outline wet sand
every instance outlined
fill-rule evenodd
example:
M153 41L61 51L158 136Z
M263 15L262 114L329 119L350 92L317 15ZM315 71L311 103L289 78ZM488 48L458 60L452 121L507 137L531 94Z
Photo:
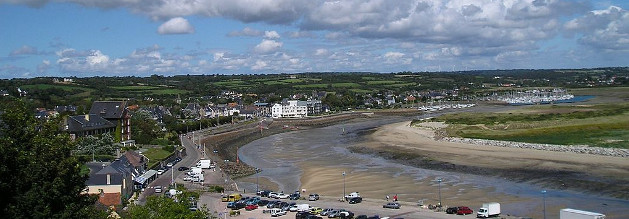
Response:
M378 119L290 133L284 133L257 140L241 148L239 154L242 161L262 169L260 178L271 179L268 186L285 192L304 189L309 193L318 193L325 196L339 198L343 195L343 184L347 193L357 191L366 197L384 200L386 195L392 196L398 194L400 200L415 203L422 200L424 204L436 204L439 200L439 184L443 204L450 206L464 205L476 209L484 202L501 202L504 213L522 216L540 217L542 208L540 191L545 188L538 186L532 180L522 180L528 183L517 183L501 177L490 177L475 173L468 174L464 172L415 167L396 160L388 160L379 155L352 153L350 148L393 149L401 149L416 153L439 162L449 162L458 166L466 166L482 168L560 170L564 171L589 170L597 172L595 176L607 176L615 174L625 174L629 171L627 159L618 159L589 155L567 154L519 149L469 145L436 141L431 138L432 130L408 127L408 119ZM559 189L548 189L547 198L547 217L557 217L560 208L568 207L605 213L612 218L624 218L628 217L629 203L624 200L572 192ZM255 190L255 175L239 180L241 187ZM436 181L437 177L444 179L440 184ZM346 172L346 177L342 176L341 172Z

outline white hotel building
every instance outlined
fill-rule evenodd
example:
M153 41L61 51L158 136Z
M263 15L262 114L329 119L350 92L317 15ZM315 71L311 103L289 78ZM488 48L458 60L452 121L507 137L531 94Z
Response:
M277 103L272 106L272 117L275 118L302 118L307 116L308 112L307 107L306 105L298 104L300 101L295 100L291 100L286 102L286 104L281 104Z

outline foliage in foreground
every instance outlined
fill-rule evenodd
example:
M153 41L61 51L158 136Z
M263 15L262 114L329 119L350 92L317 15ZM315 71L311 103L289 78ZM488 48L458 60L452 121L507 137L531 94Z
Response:
M0 214L4 218L102 218L106 217L106 212L96 210L94 206L95 198L81 193L85 186L85 182L88 176L81 173L81 162L71 154L74 147L71 143L69 135L60 131L58 120L41 123L32 115L23 102L19 101L13 101L3 107L4 112L0 117L0 193L2 197L0 201Z
M145 205L130 205L125 218L138 219L152 218L153 219L202 219L206 218L210 215L208 211L203 209L200 209L196 211L192 211L188 208L191 206L191 197L195 196L185 191L183 194L177 195L177 200L164 196L149 196Z

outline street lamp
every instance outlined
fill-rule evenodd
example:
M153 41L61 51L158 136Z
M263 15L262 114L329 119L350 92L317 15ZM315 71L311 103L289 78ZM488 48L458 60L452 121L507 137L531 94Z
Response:
M543 218L546 219L546 202L545 200L547 190L546 192L546 190L542 190L541 192L543 195Z
M260 169L258 168L256 168L256 195L259 191L259 176L258 174Z
M437 180L439 184L439 191L438 189L439 193L438 191L439 197L439 201L438 206L440 207L442 206L441 191L440 193L441 187L442 178L438 178Z
M344 170L342 174L343 176L343 195L342 200L345 200L345 192L346 194L345 185L345 177L346 173Z

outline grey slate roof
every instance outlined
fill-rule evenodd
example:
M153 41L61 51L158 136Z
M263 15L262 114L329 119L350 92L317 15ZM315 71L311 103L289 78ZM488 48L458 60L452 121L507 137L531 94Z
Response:
M72 116L69 117L67 123L68 127L68 131L73 132L102 129L109 128L115 128L116 126L115 124L95 114L89 114L89 121L86 117L86 115Z
M118 119L122 118L126 105L126 101L94 101L91 108L89 114L95 114L100 116L106 119Z

